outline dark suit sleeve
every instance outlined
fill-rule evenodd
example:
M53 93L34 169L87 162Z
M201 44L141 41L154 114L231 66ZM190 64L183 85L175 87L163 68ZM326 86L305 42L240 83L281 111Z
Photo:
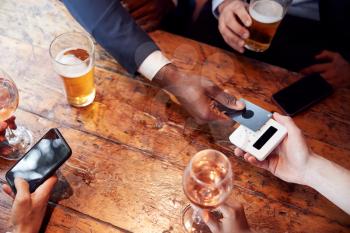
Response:
M125 68L132 74L136 73L137 69L147 56L158 48L148 35L137 25L127 11L124 9L119 0L62 0L71 13L76 19L95 39L103 47Z

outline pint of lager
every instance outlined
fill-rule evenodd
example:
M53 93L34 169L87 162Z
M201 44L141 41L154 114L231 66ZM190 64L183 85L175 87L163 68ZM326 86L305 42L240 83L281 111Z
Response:
M94 44L90 37L82 33L77 33L74 32L70 33L65 33L55 38L51 44L50 49L50 53L54 69L61 77L63 81L68 101L72 106L81 107L91 104L94 100L95 96L94 73Z
M250 33L250 37L245 41L245 47L250 50L257 52L262 52L268 49L279 25L284 16L291 1L292 0L251 0L249 7L249 13L252 19L252 25L248 29Z

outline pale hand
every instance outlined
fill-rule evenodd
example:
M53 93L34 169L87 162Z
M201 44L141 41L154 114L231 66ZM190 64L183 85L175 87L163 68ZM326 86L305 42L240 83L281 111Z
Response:
M247 10L246 4L240 0L226 0L218 7L219 15L219 30L225 42L238 52L243 53L244 49L245 39L249 38L249 32L247 28L252 25L252 20Z
M14 200L11 213L11 222L14 228L13 233L38 233L40 229L42 221L44 217L49 199L51 195L52 190L57 182L57 177L54 176L45 181L42 185L38 187L34 193L29 193L29 184L24 180L20 178L15 178L15 184L17 192L15 196L11 189L7 184L3 185L4 192L11 196Z
M240 148L236 148L235 151L236 156L240 156L253 165L264 169L269 171L277 177L285 181L294 183L303 184L305 183L305 172L307 169L310 158L314 155L310 148L306 144L304 137L301 131L295 124L291 118L286 116L283 116L277 113L273 113L273 118L287 129L288 134L277 148L264 161L259 161L254 157L248 153L243 152Z
M213 215L212 217L210 212L202 211L201 216L203 220L208 226L212 233L218 233L249 233L251 232L244 210L243 205L239 203L235 202L236 203L225 204L221 205L217 210L222 213L223 219L217 220Z
M323 77L332 84L337 87L346 87L350 86L350 63L343 58L339 53L332 52L330 51L324 50L314 58L322 63L313 65L301 70L301 73L307 75L315 73L319 73Z

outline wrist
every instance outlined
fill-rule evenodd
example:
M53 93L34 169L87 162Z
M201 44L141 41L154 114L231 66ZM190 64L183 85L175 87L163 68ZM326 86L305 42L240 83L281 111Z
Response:
M322 169L323 169L324 161L325 159L322 157L312 152L310 156L309 157L307 164L305 168L304 176L302 179L301 184L314 188L314 184L316 183L318 178L320 177L319 174Z
M172 88L171 87L176 85L176 83L178 83L181 77L180 73L176 66L170 63L162 67L155 76L153 80L151 81L157 84L162 88L166 90L171 91Z

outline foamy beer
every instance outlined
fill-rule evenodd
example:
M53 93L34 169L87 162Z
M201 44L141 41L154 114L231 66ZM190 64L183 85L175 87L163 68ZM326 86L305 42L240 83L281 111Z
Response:
M73 106L80 107L86 106L90 104L94 101L95 95L94 72L94 51L95 49L94 44L90 37L82 33L77 33L73 32L71 33L64 33L54 39L50 46L50 53L54 69L61 77L64 83L66 93L68 102Z
M252 25L248 29L250 33L250 37L245 41L245 47L250 50L257 52L262 52L268 49L275 34L280 23L284 16L291 1L292 0L251 0L249 7L249 13L252 19Z

